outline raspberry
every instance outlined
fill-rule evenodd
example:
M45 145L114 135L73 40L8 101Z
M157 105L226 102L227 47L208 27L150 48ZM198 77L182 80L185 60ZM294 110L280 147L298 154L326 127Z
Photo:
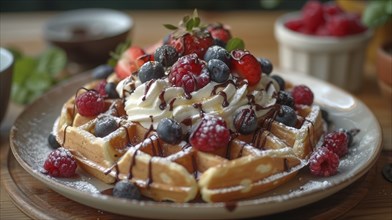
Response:
M210 82L210 78L206 63L198 58L196 54L189 54L178 59L176 63L175 62L170 70L169 77L170 83L175 86L184 88L185 92L189 94L190 93L198 90L206 85Z
M296 18L298 19L294 19L287 21L286 21L284 25L289 29L294 31L298 31L304 26L304 22L302 18Z
M310 89L310 88L304 85L299 85L294 87L291 93L293 98L296 105L312 105L313 101L314 98L313 93Z
M77 164L71 153L67 150L61 147L60 147L49 154L45 162L43 167L47 172L50 176L57 177L71 177L75 175L75 171L77 167Z
M350 34L350 23L351 23L349 19L346 15L342 14L343 15L339 15L333 16L328 19L327 26L328 32L333 36L339 36L337 37L345 36Z
M312 0L314 1L308 1L303 8L302 11L303 20L305 28L312 33L316 31L317 27L323 24L324 22L323 8L321 3L318 1Z
M309 160L309 167L311 174L318 176L326 177L334 175L337 173L339 164L340 163L339 158L339 156L332 151L331 151L326 148L322 147L317 149L317 150L313 152Z
M332 16L343 13L343 11L336 3L332 2L328 2L323 4L323 9L324 15L328 16Z
M97 85L95 88L95 89L102 97L106 97L107 95L105 88L107 83L107 81L105 80L101 80Z
M97 91L93 90L88 90L87 92L80 94L82 95L77 96L75 101L77 109L80 115L84 116L89 117L95 116L105 111L105 106L104 99Z
M342 131L337 131L329 133L324 137L323 147L325 147L337 154L340 157L342 157L346 155L348 151L348 146L349 138L346 132Z
M230 140L230 132L226 125L226 123L221 117L217 116L208 115L204 115L204 117L196 128L191 134L189 140L190 144L196 149L201 151L210 152L222 147L227 146Z
M232 59L231 60L231 66L233 71L237 73L241 77L247 79L248 82L250 86L254 86L255 85L260 81L262 72L260 63L258 61L254 56L247 51L237 50L235 50L231 52Z

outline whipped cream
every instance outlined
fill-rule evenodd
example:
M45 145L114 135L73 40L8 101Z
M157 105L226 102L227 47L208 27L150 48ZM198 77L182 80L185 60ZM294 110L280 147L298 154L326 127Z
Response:
M121 98L125 99L125 109L129 121L139 122L143 127L148 128L152 125L155 129L162 118L172 118L183 125L183 128L188 131L191 129L191 125L195 125L202 117L202 112L214 115L218 115L224 119L231 130L235 131L233 120L236 112L244 108L248 108L252 107L255 111L257 118L265 116L276 102L275 94L279 89L279 85L267 75L263 74L262 78L256 86L249 87L247 83L237 83L235 78L230 78L226 83L217 83L212 81L202 88L187 95L182 87L173 87L169 82L167 78L154 80L142 83L136 77L132 76L121 81L116 88Z

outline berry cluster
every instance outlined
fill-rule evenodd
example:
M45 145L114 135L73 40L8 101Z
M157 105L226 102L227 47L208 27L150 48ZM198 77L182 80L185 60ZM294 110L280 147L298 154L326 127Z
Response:
M325 177L335 175L338 171L339 163L339 159L345 156L348 152L348 148L352 141L352 136L351 132L346 131L341 129L341 130L331 132L325 135L324 140L322 146L316 149L311 156L309 160L309 166L310 172L314 175L319 176L323 176Z
M332 2L325 3L323 4L316 0L311 0L306 3L302 9L301 13L301 17L287 21L285 24L286 27L294 31L310 35L325 36L331 36L340 37L357 34L365 31L366 27L362 24L360 20L360 16L356 14L344 12L339 6Z

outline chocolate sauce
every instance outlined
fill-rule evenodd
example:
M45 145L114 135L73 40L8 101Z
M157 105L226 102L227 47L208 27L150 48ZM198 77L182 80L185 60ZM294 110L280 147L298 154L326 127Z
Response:
M191 98L192 100L192 95L189 93L185 92L184 94L186 99L190 100Z
M197 109L199 109L200 113L200 117L202 118L205 112L203 111L202 107L202 103L193 103L192 106Z
M159 106L160 109L163 110L165 109L167 105L165 100L164 98L165 90L164 90L160 93L159 98L161 102Z
M226 202L225 205L226 210L230 211L228 212L233 212L237 207L237 202L233 201L229 202Z
M104 171L104 174L107 175L112 171L113 171L114 168L115 171L115 180L116 182L119 181L119 167L116 161L111 167Z
M151 123L151 124L148 130L145 134L143 139L145 140L152 131L154 131L153 122L154 122L153 117L152 115L148 116L150 117Z
M148 168L148 177L147 184L147 188L149 188L153 181L152 170L152 158L149 159Z
M183 151L188 148L191 147L191 144L187 143L182 147L182 151Z
M151 86L155 81L155 79L150 80L147 84L146 83L144 94L142 98L142 101L145 101L146 100L146 96Z
M181 120L181 124L184 124L186 126L192 126L192 119L191 118L188 118L184 119L182 122Z
M234 85L236 88L237 90L238 88L233 80L229 80L224 83L218 84L214 86L212 91L211 92L211 96L214 95L216 95L216 90L219 88L223 88L229 85L230 84Z
M109 189L104 190L100 192L101 194L111 196L113 195L113 188L109 188Z
M69 126L70 125L66 125L63 132L63 141L61 145L63 148L66 140L66 131Z
M218 91L218 95L222 96L224 99L222 105L222 107L226 107L230 104L229 103L227 99L227 95L224 91L220 91L219 93Z
M286 173L289 169L288 159L286 158L284 158L283 163L284 170Z
M197 169L198 171L197 167L197 163L195 157L194 159L194 155L192 155L191 159L192 157L192 165L194 178L197 179Z
M237 158L238 158L242 157L244 146L245 148L246 142L240 142L241 144L241 148L239 152L238 153Z
M174 105L175 100L176 102L176 98L174 98L170 101L169 105L170 109L169 107L169 111L173 111Z
M254 133L252 140L253 145L258 149L263 150L265 149L265 145L267 140L267 137L271 134L270 132L266 131L262 128L260 130ZM264 132L268 132L265 136L264 133Z
M132 160L129 170L128 175L128 179L132 179L133 175L132 168L133 170L133 168L136 164L136 156L138 152L139 148L138 150L137 148L132 156Z
M305 121L306 121L310 123L310 125L307 130L307 131L309 138L310 144L312 149L314 149L315 145L314 140L313 142L314 134L314 123L311 121L305 118L304 122Z

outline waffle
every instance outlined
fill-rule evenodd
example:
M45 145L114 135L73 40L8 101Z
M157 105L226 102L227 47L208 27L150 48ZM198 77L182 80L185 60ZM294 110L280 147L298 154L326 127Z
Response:
M96 117L85 117L78 114L74 104L75 97L71 97L64 105L54 128L58 142L64 147L71 151L81 168L106 183L114 183L119 180L125 179L133 182L139 187L143 195L157 201L189 202L199 198L207 202L224 202L248 198L275 188L293 178L300 169L307 165L307 160L310 154L324 132L324 123L321 116L320 108L316 105L304 106L298 110L296 127L289 127L273 120L271 116L260 119L260 128L254 134L246 135L233 134L228 146L208 153L193 149L191 145L184 141L176 145L170 145L161 140L152 128L146 129L138 123L126 120L123 99L106 99L106 112ZM103 138L94 136L95 124L99 117L114 117L118 125L118 129ZM84 88L94 88L98 81L86 84Z

